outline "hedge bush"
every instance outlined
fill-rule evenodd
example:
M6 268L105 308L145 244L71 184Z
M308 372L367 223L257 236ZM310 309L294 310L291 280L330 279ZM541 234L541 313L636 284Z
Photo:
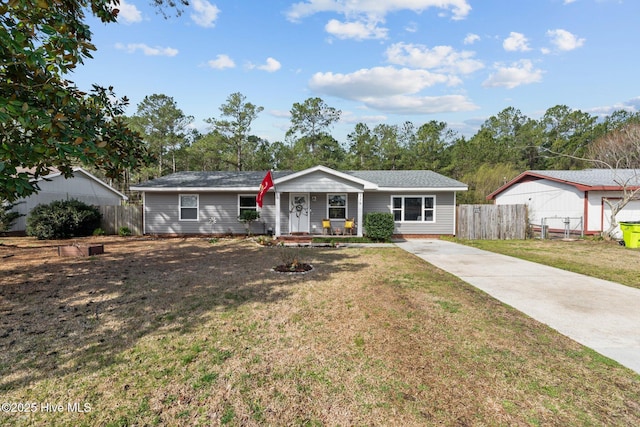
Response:
M24 216L17 212L12 210L17 204L13 204L6 201L0 199L0 233L7 232L13 225L19 217ZM23 201L18 203L24 203Z
M365 233L368 238L377 241L388 241L393 234L395 225L393 213L372 212L365 215L364 223Z
M60 200L45 204L40 204L33 209L27 218L26 234L34 236L41 240L50 239L60 239L92 235L93 231L100 227L101 218L101 214L98 208L86 204L77 200Z

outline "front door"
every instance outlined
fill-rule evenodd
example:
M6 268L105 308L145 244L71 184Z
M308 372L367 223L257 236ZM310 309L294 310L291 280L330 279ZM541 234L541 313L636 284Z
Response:
M290 212L289 221L289 225L290 233L309 233L309 227L310 218L309 213L309 195L304 193L290 193L290 203L289 208Z

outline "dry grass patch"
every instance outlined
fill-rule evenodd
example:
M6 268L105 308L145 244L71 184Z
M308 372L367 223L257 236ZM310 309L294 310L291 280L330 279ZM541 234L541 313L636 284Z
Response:
M0 255L14 254L0 264L0 336L0 400L7 402L88 403L90 412L0 414L2 424L23 425L291 425L637 425L640 421L640 385L639 376L502 304L453 277L396 248L298 249L264 248L247 241L222 241L212 244L203 239L142 240L105 239L106 254L90 258L58 258L54 242L3 239ZM284 251L297 251L298 258L314 265L314 271L304 275L280 275L269 270L281 261Z

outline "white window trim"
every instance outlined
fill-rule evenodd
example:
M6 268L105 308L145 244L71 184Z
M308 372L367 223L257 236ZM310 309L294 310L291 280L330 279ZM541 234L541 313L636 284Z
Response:
M238 194L237 199L237 216L240 216L240 210L241 208L240 203L241 197L252 197L256 200L255 209L258 212L262 211L261 210L257 204L257 195L255 194ZM246 206L241 207L244 209L249 209L252 207Z
M437 200L435 195L392 195L390 199L390 210L393 215L397 209L394 209L393 198L401 198L402 204L400 209L401 213L401 220L393 222L400 223L405 223L409 224L424 223L431 224L436 222L436 216ZM421 198L421 214L422 219L417 221L409 220L404 220L405 212L405 198ZM424 199L427 198L433 198L433 208L431 209L433 212L433 220L425 220L425 208Z
M328 193L326 199L326 216L325 218L335 221L340 221L345 220L350 217L348 217L348 194L346 193ZM345 198L345 204L344 208L345 214L344 218L330 218L329 213L330 208L332 208L329 203L329 200L331 196L344 196Z
M178 198L179 198L178 202L179 216L179 221L188 221L195 222L199 221L199 194L195 193L182 193L184 194L179 194ZM196 218L194 219L183 219L182 216L182 210L183 208L181 203L182 201L182 197L184 196L195 196L196 198ZM193 209L195 208L190 207L186 207L183 209Z

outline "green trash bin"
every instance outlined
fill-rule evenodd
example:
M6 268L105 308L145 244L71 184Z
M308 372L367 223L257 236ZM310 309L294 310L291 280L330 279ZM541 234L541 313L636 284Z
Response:
M633 221L631 222L620 222L620 228L623 234L623 240L626 247L633 248L640 248L640 221Z

